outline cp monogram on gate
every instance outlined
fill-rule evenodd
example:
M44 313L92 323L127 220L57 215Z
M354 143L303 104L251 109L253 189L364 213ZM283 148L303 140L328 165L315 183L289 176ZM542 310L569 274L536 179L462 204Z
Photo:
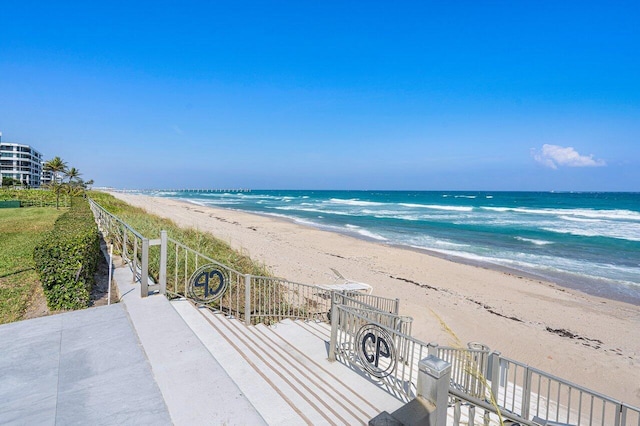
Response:
M208 264L197 269L191 276L189 280L187 292L189 297L203 303L208 303L221 298L228 288L228 278L225 271L215 264Z
M366 371L378 378L386 377L392 373L397 363L396 351L393 339L389 333L383 328L373 324L365 324L358 332L356 336L357 354L359 359Z

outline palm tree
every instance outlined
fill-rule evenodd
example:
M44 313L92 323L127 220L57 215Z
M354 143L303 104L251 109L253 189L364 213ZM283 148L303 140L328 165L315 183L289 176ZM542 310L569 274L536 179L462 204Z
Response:
M44 163L43 169L52 173L52 178L54 182L59 183L61 182L61 175L66 172L67 168L67 163L62 160L58 155L51 160Z
M68 170L65 173L69 179L69 183L70 182L75 179L76 179L82 175L79 170L74 167L73 167Z
M79 196L85 190L86 186L82 178L80 178L81 174L77 168L73 167L64 172L67 178L68 178L68 182L66 183L67 191L70 196Z
M76 181L78 180L81 175L81 174L78 169L74 168L76 167L72 167L66 171L65 172L66 177L68 178L68 182L70 183L75 180Z
M56 156L51 160L45 162L43 169L52 173L52 179L51 186L56 194L56 208L59 209L59 197L62 184L61 180L61 174L65 173L67 169L67 163L63 161L60 157Z

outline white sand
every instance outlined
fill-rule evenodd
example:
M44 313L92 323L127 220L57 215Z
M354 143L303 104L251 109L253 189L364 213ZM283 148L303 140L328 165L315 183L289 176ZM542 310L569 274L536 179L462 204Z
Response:
M400 299L401 314L413 316L413 335L426 342L437 342L442 345L454 345L454 339L442 326L437 317L441 318L465 344L470 341L481 342L509 357L636 406L640 406L640 306L599 298L543 282L495 270L457 263L419 252L366 241L301 225L284 220L230 210L205 207L169 199L118 193L112 193L118 198L160 216L172 219L179 225L209 232L266 265L274 275L298 282L316 284L335 282L334 268L350 279L371 284L375 294ZM566 330L578 337L571 338L547 330Z

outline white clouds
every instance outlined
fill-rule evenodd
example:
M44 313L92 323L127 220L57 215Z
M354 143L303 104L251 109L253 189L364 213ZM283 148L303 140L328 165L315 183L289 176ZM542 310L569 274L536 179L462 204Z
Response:
M592 154L588 156L579 154L573 147L563 147L556 145L543 144L541 151L532 150L532 154L535 160L544 165L553 169L556 169L561 166L574 167L597 167L606 166L606 162L601 159L594 159Z

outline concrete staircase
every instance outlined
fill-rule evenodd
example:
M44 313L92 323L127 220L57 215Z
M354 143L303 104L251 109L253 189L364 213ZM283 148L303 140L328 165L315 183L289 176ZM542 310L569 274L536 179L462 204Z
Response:
M273 425L308 424L364 424L383 411L393 412L405 404L359 373L338 362L330 363L327 359L330 331L330 325L322 323L286 320L271 326L261 324L247 327L239 321L197 306L186 300L174 300L172 305L228 374L268 424Z

